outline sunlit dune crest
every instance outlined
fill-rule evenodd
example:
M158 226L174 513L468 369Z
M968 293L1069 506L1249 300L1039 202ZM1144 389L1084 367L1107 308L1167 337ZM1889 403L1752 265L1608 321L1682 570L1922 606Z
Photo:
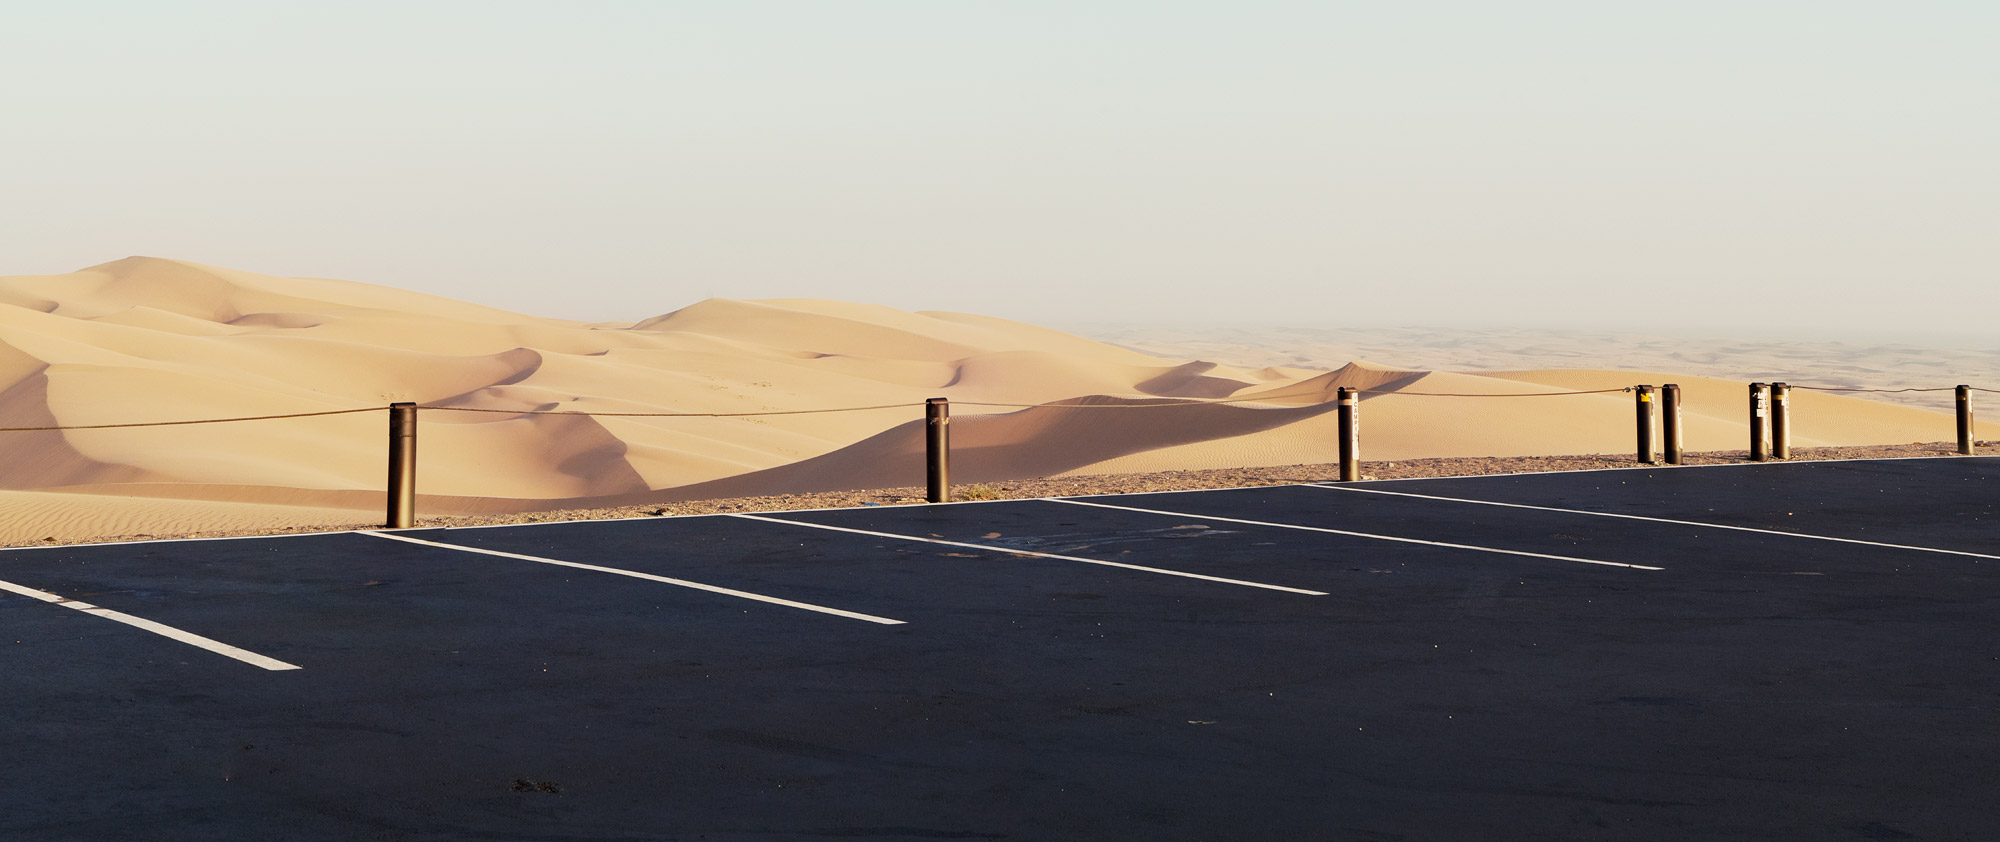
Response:
M421 411L419 509L428 514L528 511L588 505L922 484L922 401L951 398L954 477L966 483L1051 475L1315 463L1335 459L1332 396L1339 387L1373 390L1362 407L1364 454L1371 459L1620 452L1632 447L1632 396L1620 393L1530 398L1421 398L1413 393L1481 395L1606 389L1677 381L1685 388L1690 450L1741 448L1746 437L1741 383L1653 372L1586 370L1459 373L1416 371L1358 362L1333 371L1163 359L1040 327L980 316L817 300L711 300L628 324L590 324L529 316L402 290L347 281L275 277L173 260L133 257L63 275L0 277L0 427L78 426L323 412L411 402L500 412ZM180 426L0 433L0 497L10 513L0 541L342 523L379 516L385 477L385 413ZM1798 446L1947 439L1951 420L1932 411L1809 392L1795 396ZM525 413L755 413L884 406L891 408L805 414L657 418Z

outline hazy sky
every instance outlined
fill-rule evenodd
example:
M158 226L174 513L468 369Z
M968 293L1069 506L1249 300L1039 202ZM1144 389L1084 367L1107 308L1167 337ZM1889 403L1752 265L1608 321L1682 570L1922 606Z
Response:
M1285 2L834 0L811 2L0 2L0 274L63 272L137 253L271 272L390 284L555 317L638 320L710 296L835 298L1053 322L1140 320L1363 324L1738 326L1843 331L1864 327L1994 334L2000 291L2000 2Z

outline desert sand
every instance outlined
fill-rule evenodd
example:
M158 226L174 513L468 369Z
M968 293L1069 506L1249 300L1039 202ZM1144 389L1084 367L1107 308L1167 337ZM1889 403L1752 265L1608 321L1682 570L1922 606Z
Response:
M1669 307L1611 331L1482 327L1312 327L1095 322L1062 325L1071 332L1157 356L1224 359L1240 365L1333 368L1353 359L1386 359L1408 368L1480 373L1537 369L1600 368L1615 360L1617 367L1737 381L1786 381L1796 384L1893 390L2000 383L2000 336L1980 338L1911 332L1829 338L1830 333L1815 331L1803 336L1784 336L1782 328L1719 331L1690 327L1667 333L1684 316ZM1913 391L1869 394L1870 399L1950 411L1954 400L1949 392ZM1422 312L1367 314L1370 319L1422 318ZM1707 302L1689 302L1691 310L1710 310Z
M1678 381L1686 389L1689 450L1728 450L1746 441L1743 382L1671 372L1588 368L1452 372L1356 361L1330 369L1165 358L1044 328L986 317L817 300L710 300L636 322L589 324L542 318L358 282L268 276L174 260L134 257L62 275L0 277L0 428L68 428L0 432L0 501L7 513L0 543L353 526L379 521L383 498L387 403L418 401L420 410L419 512L441 516L474 516L919 485L922 480L922 401L951 398L954 479L966 483L1327 463L1333 459L1332 391L1341 386L1369 389L1362 408L1363 454L1372 460L1622 453L1632 448L1632 396L1622 392L1503 398L1522 392L1581 392ZM1795 394L1797 447L1896 444L1950 439L1952 417L1929 409L1822 393ZM78 427L345 411L349 414L187 425L82 429ZM617 413L709 413L710 417L620 417ZM2000 428L1986 421L1976 435L1993 439Z

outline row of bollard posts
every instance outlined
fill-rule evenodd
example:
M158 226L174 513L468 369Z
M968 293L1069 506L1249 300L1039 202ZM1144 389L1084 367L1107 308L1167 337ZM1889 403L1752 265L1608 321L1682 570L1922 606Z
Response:
M1681 390L1679 384L1666 384L1657 389L1651 385L1634 386L1635 398L1637 438L1637 461L1643 464L1660 464L1663 455L1666 464L1679 465L1683 462L1684 449L1682 415Z
M1789 403L1790 386L1782 382L1765 383L1754 382L1749 385L1750 413L1750 459L1754 461L1785 460L1790 458L1792 421ZM1973 411L1969 385L1959 385L1954 388L1956 403L1957 451L1960 455L1975 455Z
M1681 386L1675 384L1635 386L1637 460L1643 464L1683 464L1684 449ZM411 528L415 520L417 403L399 402L390 405L387 513L387 528ZM1791 425L1788 383L1749 383L1750 459L1756 462L1790 457ZM951 501L949 467L949 400L941 397L926 400L926 475L928 503ZM1340 386L1336 393L1340 482L1359 482L1358 405L1360 390ZM1974 454L1972 405L1969 385L1956 386L1958 453Z
M415 512L417 406L414 402L397 402L390 405L386 528L409 528L415 525ZM926 450L927 500L934 503L949 502L949 404L947 398L931 398L926 400Z
M413 402L396 402L389 407L389 437L386 528L411 528L415 520L417 405ZM926 440L927 498L931 503L950 501L948 458L948 399L932 398L926 401L927 431Z
M949 471L949 402L946 397L926 399L926 465L927 501L931 503L951 502ZM1340 477L1343 482L1360 480L1358 440L1357 390L1342 387L1337 390L1337 406L1339 431Z
M1785 460L1790 459L1791 431L1791 416L1789 404L1790 385L1782 382L1768 383L1754 382L1749 385L1750 412L1749 417L1749 457L1752 461Z

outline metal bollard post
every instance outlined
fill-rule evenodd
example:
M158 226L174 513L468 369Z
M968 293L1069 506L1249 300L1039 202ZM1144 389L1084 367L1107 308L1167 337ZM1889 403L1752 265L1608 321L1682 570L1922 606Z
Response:
M1789 407L1789 385L1782 382L1775 382L1770 385L1771 395L1770 407L1771 447L1773 457L1780 460L1789 460L1791 437L1791 421Z
M1760 382L1749 383L1750 414L1750 453L1749 458L1753 461L1766 461L1768 457L1766 432L1767 428L1768 400L1767 384Z
M1640 385L1635 387L1636 397L1635 401L1637 428L1637 460L1643 464L1658 464L1655 436L1655 414L1654 387L1650 385Z
M1958 385L1955 389L1957 414L1958 453L1965 455L1974 455L1974 418L1969 385Z
M1337 416L1339 447L1340 480L1344 482L1359 481L1361 477L1358 465L1358 391L1347 387L1338 387L1337 392Z
M1663 420L1665 447L1665 460L1667 464L1678 465L1683 464L1683 440L1681 391L1677 384L1665 384L1662 388Z
M949 407L947 398L931 398L926 400L926 433L928 502L941 503L950 501L949 474L949 444L948 437Z
M397 402L390 405L387 501L387 528L408 528L414 526L417 412L415 402Z

